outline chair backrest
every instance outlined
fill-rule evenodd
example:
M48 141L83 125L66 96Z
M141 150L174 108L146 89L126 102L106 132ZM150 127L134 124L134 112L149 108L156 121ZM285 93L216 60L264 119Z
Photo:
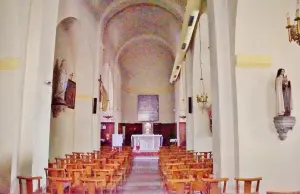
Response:
M242 182L244 182L244 189L243 193L249 193L253 192L252 189L252 182L256 182L256 187L255 192L257 193L259 192L260 182L262 179L262 177L257 177L255 178L235 178L236 184L236 193L239 193L240 191L239 183Z
M70 194L70 189L72 181L72 178L70 177L52 177L48 176L47 179L50 182L54 184L49 185L48 189L50 190L50 193L63 194L64 194L64 189L66 185L69 185L65 188L69 188L68 189L67 193ZM55 191L57 192L54 192Z
M198 180L200 179L193 181L191 184L190 193L194 193L196 191L202 193L206 193L207 191L207 187L206 183L202 180Z
M19 184L20 194L23 194L23 186L22 182L25 181L26 181L26 192L24 193L28 194L32 194L36 191L33 190L33 181L36 180L38 181L38 192L41 192L40 179L41 181L42 177L26 177L18 176L17 179L19 179Z
M190 185L194 180L193 178L190 178L186 179L167 179L167 185L170 185L167 187L175 188L176 193L179 194L184 194L185 192L185 185Z
M227 178L218 178L214 179L202 179L206 184L207 182L208 187L207 190L208 188L208 193L213 194L219 194L219 184L222 183L223 183L223 186L222 193L226 193L226 189L227 183L229 179Z

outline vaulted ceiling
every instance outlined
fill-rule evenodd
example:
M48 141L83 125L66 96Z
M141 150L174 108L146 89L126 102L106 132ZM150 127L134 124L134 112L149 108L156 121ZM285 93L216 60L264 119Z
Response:
M176 48L182 24L184 11L186 4L186 0L86 0L89 6L98 17L100 21L99 20L103 35L101 33L103 45L110 50L110 56L117 57L122 48L132 41L138 39L142 40L144 38L149 39L150 36L153 41L162 40L168 49L169 48L174 52Z
M168 79L170 75L176 52L177 45L180 37L180 33L182 25L184 12L186 4L186 0L86 0L93 11L98 17L101 30L102 43L104 47L104 59L103 63L108 63L112 65L116 65L120 68L122 77L127 80L122 80L130 84L130 78L136 74L145 75L145 68L150 68L141 64L153 64L151 71L151 75L156 74L156 78L164 77L164 81L168 84ZM143 57L136 57L136 55L143 55ZM165 63L165 65L160 64Z

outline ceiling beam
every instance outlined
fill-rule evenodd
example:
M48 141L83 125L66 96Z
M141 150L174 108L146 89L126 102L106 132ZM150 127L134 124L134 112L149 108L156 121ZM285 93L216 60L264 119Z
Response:
M185 58L186 53L190 44L195 27L195 24L196 26L199 15L200 15L206 11L206 0L188 0L187 3L185 11L184 16L182 27L179 44L178 43L176 55L173 67L172 73L170 78L170 82L173 83L177 80L179 74L182 67L183 62Z

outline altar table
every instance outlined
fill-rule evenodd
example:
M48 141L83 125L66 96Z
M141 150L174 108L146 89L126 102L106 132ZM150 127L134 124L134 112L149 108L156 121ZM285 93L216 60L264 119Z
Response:
M160 146L162 146L163 141L163 137L162 135L148 134L142 134L140 135L132 135L131 138L131 146L132 146L134 151L144 151L149 152L153 151L154 152L159 151ZM137 145L141 146L139 147L141 148L137 149Z

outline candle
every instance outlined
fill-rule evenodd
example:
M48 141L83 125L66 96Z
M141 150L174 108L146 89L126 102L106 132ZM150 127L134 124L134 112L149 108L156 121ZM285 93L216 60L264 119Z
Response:
M300 17L299 10L298 8L296 11L296 18L299 18Z
M290 26L291 24L289 13L287 13L287 25Z

